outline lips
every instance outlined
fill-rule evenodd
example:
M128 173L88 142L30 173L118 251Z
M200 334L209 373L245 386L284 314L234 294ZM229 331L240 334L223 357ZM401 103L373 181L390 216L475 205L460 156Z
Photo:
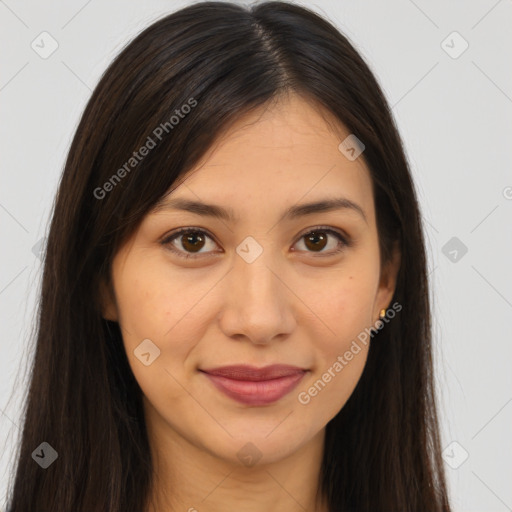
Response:
M307 371L299 367L287 365L273 365L261 368L245 365L237 365L201 370L215 387L229 397L241 403L249 405L265 405L278 401L290 392L296 387Z

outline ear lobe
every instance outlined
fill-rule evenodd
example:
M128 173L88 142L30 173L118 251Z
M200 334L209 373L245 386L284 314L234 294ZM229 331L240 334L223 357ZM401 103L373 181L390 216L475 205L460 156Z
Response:
M99 302L101 310L102 317L107 320L118 322L118 313L115 298L114 292L111 286L108 286L102 278L99 287Z

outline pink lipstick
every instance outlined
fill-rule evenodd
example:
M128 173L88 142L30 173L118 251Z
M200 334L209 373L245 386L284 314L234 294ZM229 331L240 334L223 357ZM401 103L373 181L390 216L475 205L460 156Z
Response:
M266 405L277 401L286 395L296 387L307 371L295 366L275 364L261 368L245 365L237 365L201 370L209 379L215 387L234 400L247 405Z

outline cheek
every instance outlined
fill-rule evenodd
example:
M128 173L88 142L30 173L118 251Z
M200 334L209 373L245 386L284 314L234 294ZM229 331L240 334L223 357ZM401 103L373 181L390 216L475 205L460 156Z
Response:
M132 256L116 276L116 292L120 321L126 332L141 338L152 338L162 341L167 338L172 337L174 333L173 329L178 326L181 334L184 324L189 325L190 318L197 322L198 317L197 308L202 298L212 286L211 282L196 275L192 278L178 272L169 272L170 265L159 258L149 260L142 255L136 257Z
M320 428L334 418L344 406L353 392L363 372L369 347L360 344L356 354L352 354L349 362L345 357L346 352L342 352L334 357L305 383L298 392L297 399L305 414L311 418L313 424Z
M319 311L316 335L313 331L309 334L315 341L316 364L311 376L298 391L298 402L310 410L310 414L320 423L330 421L346 403L356 386L365 367L370 341L370 329L374 321L372 314L379 274L377 261L362 258L345 272L339 272L336 277L324 282L323 294L318 287L311 297L315 304L315 311Z
M181 401L185 396L179 384L192 368L188 356L202 337L211 320L211 305L208 295L219 276L202 277L195 275L169 271L169 264L157 259L149 260L143 257L137 257L132 253L131 258L127 260L123 266L114 267L114 276L119 319L126 353L133 373L147 397L155 397L158 403L160 394L165 404L171 399ZM140 352L139 348L144 340L150 340L155 347L154 352L159 355L146 367L137 356Z
M346 346L363 331L374 324L373 312L378 284L379 269L372 261L359 261L354 264L324 280L321 287L316 287L315 291L309 296L315 304L315 311L318 311L319 320L328 327L327 336L322 338L321 350L330 357L334 354L346 350Z
M357 288L358 296L351 292L353 288L349 286L337 290L339 294L336 299L325 303L322 321L329 326L330 330L326 336L315 336L315 365L309 378L298 391L297 400L303 406L315 425L324 425L332 419L343 407L353 392L363 372L367 358L370 340L369 331L364 331L372 325L368 322L371 310L371 297L360 293L360 287Z
M372 324L371 318L374 295L373 287L368 282L364 283L355 278L349 279L332 291L322 310L321 320L330 327L327 336L316 337L316 348L319 361L317 372L321 374L330 371L325 377L326 381L335 383L329 387L334 387L342 381L350 381L357 380L364 367L368 343L370 339L367 333ZM332 377L333 371L337 377L330 379L329 375ZM340 368L340 357L342 361L343 368Z

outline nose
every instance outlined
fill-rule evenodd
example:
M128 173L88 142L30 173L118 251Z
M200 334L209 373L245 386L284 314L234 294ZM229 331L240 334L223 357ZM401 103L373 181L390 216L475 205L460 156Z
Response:
M284 339L294 330L296 323L294 312L294 303L297 299L286 282L286 277L282 265L276 263L276 258L272 256L271 251L264 250L262 254L250 264L236 254L234 264L226 279L224 295L225 299L222 304L222 309L219 315L219 324L222 331L225 335L235 339L249 339L253 344L266 345L276 339Z

